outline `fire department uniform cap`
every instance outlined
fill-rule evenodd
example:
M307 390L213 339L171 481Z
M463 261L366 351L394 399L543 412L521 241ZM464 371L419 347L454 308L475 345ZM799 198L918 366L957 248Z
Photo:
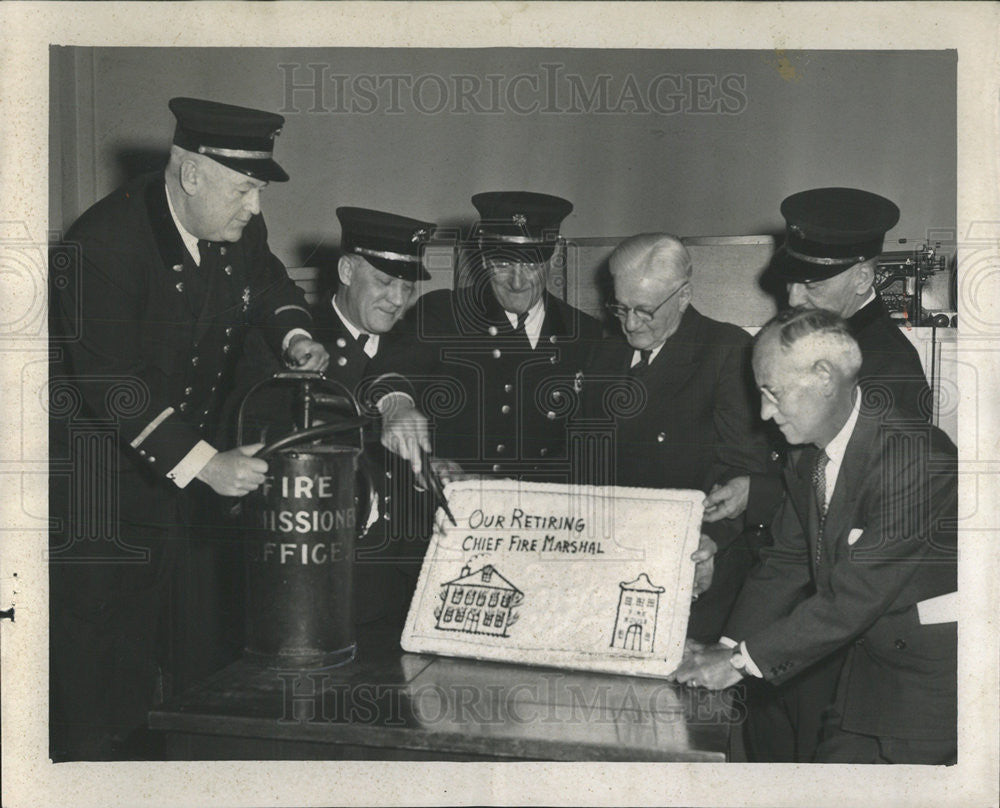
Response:
M786 240L775 256L772 266L774 273L786 282L800 283L827 279L839 274L859 262L879 255L882 251L885 233L898 223L900 211L894 203L879 195L858 189L833 187L807 190L787 197L781 204L781 212L786 221Z
M435 228L435 224L375 210L355 207L340 207L335 211L341 225L341 247L345 254L352 253L361 256L378 269L394 277L409 281L426 280L431 277L422 264L423 251Z
M471 199L481 218L472 231L472 245L485 257L525 260L530 263L541 263L550 259L558 243L560 225L573 209L572 203L560 197L525 191L502 191L476 194Z
M274 140L286 120L278 114L201 99L177 97L170 100L168 105L177 120L173 143L187 150L205 155L231 169L256 179L268 182L283 182L289 179L288 174L273 159Z

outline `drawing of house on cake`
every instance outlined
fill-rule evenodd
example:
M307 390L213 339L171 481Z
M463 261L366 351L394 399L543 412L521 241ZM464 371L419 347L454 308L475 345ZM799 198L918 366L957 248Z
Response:
M611 647L629 651L652 653L654 646L659 597L666 589L652 584L645 571L632 581L619 583L620 593Z
M488 564L473 572L467 564L462 569L459 577L443 584L440 596L442 603L435 608L436 629L506 637L508 628L518 620L516 609L523 600L523 593L492 566Z

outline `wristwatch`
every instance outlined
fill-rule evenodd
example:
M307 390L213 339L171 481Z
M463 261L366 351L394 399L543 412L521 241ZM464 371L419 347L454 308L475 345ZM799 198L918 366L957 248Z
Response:
M733 650L733 652L729 659L731 665L739 672L744 675L747 673L746 668L747 661L745 656L742 653L738 645Z

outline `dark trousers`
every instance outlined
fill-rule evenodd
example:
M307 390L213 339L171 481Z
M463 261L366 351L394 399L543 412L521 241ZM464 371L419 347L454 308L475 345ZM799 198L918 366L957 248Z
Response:
M911 739L870 735L846 731L840 727L841 717L838 707L834 706L827 714L822 733L822 739L816 752L815 761L825 763L954 765L957 761L957 740L953 738L933 738Z
M755 678L749 681L747 719L744 728L744 740L749 760L755 762L812 762L817 751L825 718L835 699L838 679L846 654L840 652L820 661L789 681L777 686Z
M56 553L50 560L50 753L53 760L111 760L157 756L148 746L155 743L145 732L148 710L164 696L163 664L164 660L163 609L176 546L161 527L120 523L117 541L101 540L70 546L68 553ZM120 542L147 551L145 562L120 548ZM53 548L66 548L66 543L54 535ZM102 553L103 560L92 559Z

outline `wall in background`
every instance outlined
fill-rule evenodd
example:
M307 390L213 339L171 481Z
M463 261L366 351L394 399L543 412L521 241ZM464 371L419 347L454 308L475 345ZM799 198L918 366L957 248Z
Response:
M902 216L885 249L897 249L894 239L919 240L955 229L956 216L956 55L954 51L817 52L542 49L201 49L52 47L51 223L54 229L66 228L86 207L133 174L163 165L174 122L166 103L174 95L205 97L284 112L287 122L275 152L293 180L267 189L263 202L273 249L287 264L326 266L336 254L340 230L333 210L340 204L384 209L460 228L472 223L471 195L484 190L527 189L563 195L576 204L562 231L570 237L616 236L662 229L686 236L777 233L784 229L778 206L786 195L812 186L851 185L882 193L900 204Z

